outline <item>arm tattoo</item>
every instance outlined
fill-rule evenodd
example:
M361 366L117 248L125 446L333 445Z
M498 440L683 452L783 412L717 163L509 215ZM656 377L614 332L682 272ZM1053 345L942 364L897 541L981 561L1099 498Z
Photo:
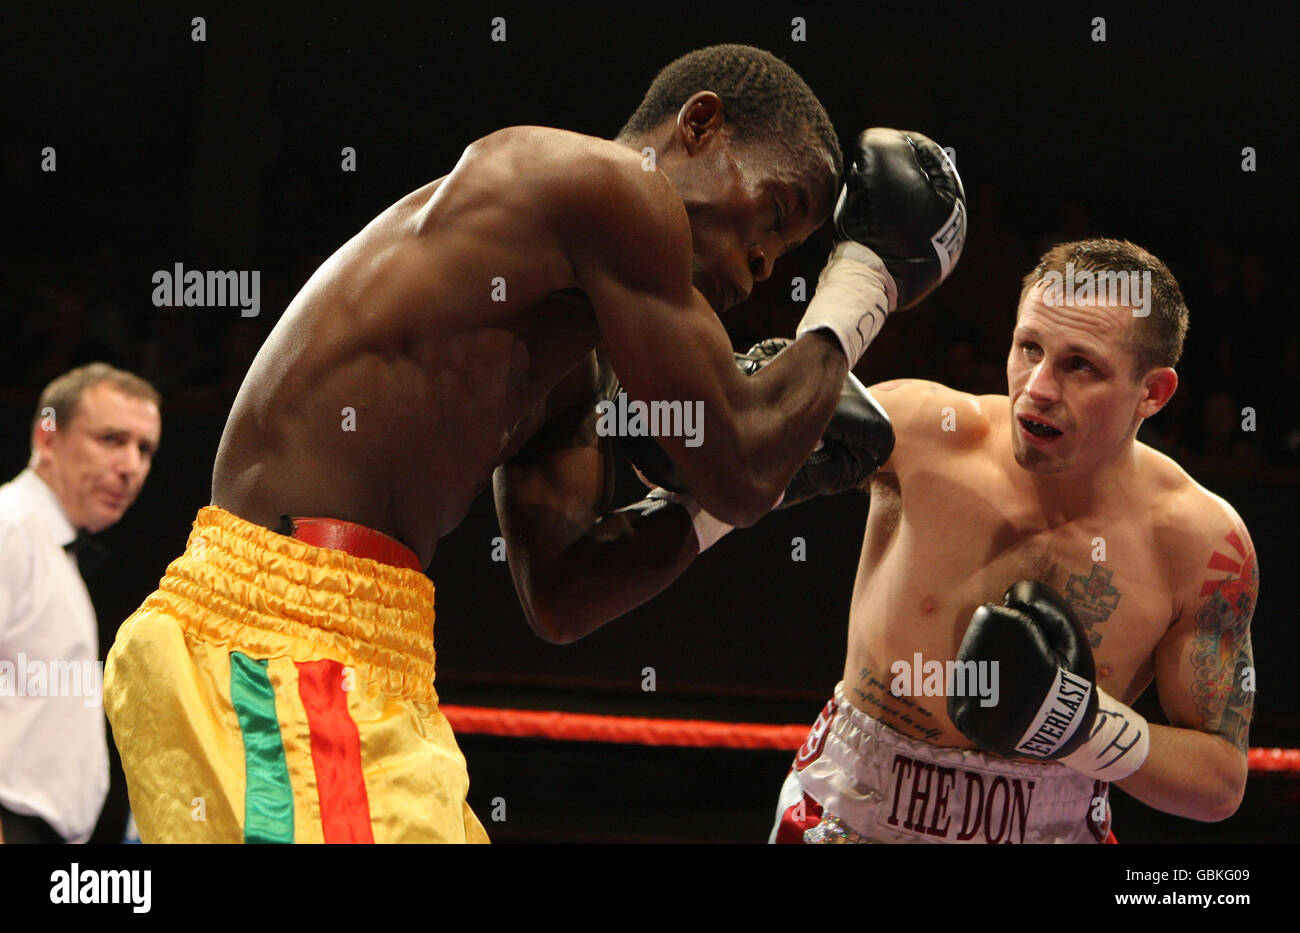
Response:
M1237 534L1229 533L1225 539L1241 557L1240 561L1216 551L1208 564L1209 569L1230 571L1225 579L1204 581L1201 592L1204 600L1197 614L1191 659L1194 667L1193 698L1206 730L1221 735L1246 752L1254 699L1253 680L1243 684L1242 672L1253 665L1250 626L1258 590L1258 571L1253 550L1248 553Z

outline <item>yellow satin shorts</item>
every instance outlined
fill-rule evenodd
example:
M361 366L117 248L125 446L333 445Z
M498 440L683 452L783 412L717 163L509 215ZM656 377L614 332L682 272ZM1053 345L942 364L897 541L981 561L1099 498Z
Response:
M434 586L424 574L287 538L215 507L198 512L184 555L172 562L156 590L122 626L106 661L104 703L125 770L133 813L143 842L488 842L486 833L466 802L469 774L434 689Z

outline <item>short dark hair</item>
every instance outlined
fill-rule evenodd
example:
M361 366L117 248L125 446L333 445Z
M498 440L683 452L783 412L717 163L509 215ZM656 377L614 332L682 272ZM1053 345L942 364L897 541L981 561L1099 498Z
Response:
M1125 273L1151 273L1150 313L1143 317L1135 317L1135 324L1130 331L1130 349L1135 361L1132 377L1135 382L1155 367L1175 367L1181 357L1188 324L1188 311L1178 282L1168 267L1149 251L1128 241L1105 237L1057 244L1042 256L1036 266L1022 281L1021 302L1032 287L1052 272L1065 276L1068 262L1078 271Z
M616 138L624 140L655 129L666 118L675 116L694 93L707 90L715 92L722 99L726 124L732 127L736 141L754 141L784 149L797 169L812 176L825 167L827 156L833 165L836 185L844 167L837 134L822 104L802 78L789 65L769 52L748 45L724 44L696 50L673 61L658 73L642 101Z

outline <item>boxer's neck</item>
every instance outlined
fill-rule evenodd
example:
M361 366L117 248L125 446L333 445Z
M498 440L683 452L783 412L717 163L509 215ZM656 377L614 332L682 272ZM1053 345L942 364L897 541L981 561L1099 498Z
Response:
M1038 473L1013 464L1049 522L1053 525L1087 516L1109 514L1132 502L1137 491L1138 468L1137 463L1138 453L1136 441L1131 439L1117 451L1115 458L1098 465L1092 465L1050 473Z

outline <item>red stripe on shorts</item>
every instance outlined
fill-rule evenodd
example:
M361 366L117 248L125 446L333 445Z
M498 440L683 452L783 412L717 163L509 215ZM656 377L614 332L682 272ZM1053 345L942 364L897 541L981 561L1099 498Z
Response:
M310 733L312 759L317 781L323 835L325 843L374 843L366 790L362 773L359 732L348 711L344 682L344 666L334 659L309 662L295 662L299 675L299 692L307 714Z

